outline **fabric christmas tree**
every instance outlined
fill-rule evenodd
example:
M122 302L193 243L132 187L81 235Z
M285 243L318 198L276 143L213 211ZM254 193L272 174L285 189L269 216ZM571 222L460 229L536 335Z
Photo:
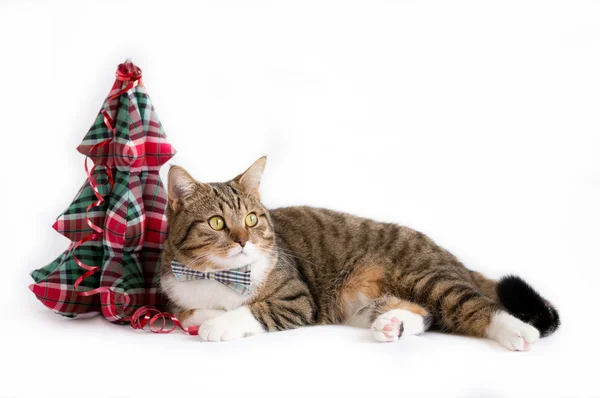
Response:
M116 80L95 122L77 149L86 156L85 170L88 177L71 204L53 225L54 229L72 241L68 249L50 264L31 273L35 283L29 287L42 303L59 314L70 317L99 311L111 322L129 322L132 315L138 308L149 305L161 306L162 302L157 289L159 274L159 259L167 230L165 210L167 200L158 169L176 153L168 142L141 80L142 72L129 60L118 66ZM94 162L93 168L88 169L88 157Z

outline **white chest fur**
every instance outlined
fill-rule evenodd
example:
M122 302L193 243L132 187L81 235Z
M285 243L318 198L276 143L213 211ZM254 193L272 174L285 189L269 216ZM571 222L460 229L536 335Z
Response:
M229 311L239 307L249 300L256 292L263 282L271 267L271 263L267 258L256 260L251 266L251 273L252 289L251 293L245 296L218 282L213 280L205 280L179 281L171 274L161 278L161 287L167 293L169 298L176 304L184 309L220 309Z

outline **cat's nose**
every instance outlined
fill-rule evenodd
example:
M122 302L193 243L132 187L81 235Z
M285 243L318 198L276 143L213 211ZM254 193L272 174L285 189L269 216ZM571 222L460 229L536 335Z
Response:
M248 232L244 229L232 229L232 230L230 235L232 240L237 243L243 248L246 244L248 240Z
M241 237L238 239L234 241L239 244L240 244L241 247L244 247L247 241L247 238L245 237Z

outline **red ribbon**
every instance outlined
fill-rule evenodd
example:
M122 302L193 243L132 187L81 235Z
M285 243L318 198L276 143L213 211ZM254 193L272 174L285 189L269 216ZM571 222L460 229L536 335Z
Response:
M192 326L188 328L183 327L174 315L166 312L162 312L156 308L151 306L146 306L138 309L132 316L131 323L131 327L135 329L143 329L146 325L152 333L165 334L173 332L178 327L185 332L194 335L198 334L198 326ZM167 328L167 320L171 320L173 324L171 328ZM160 321L158 326L155 324Z

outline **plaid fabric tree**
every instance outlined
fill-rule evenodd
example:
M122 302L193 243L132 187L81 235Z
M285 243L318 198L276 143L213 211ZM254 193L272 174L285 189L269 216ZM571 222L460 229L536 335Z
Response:
M148 305L160 306L162 302L157 290L160 253L166 236L167 226L165 211L167 200L158 169L176 153L168 142L141 80L141 70L128 60L118 67L116 80L95 122L79 146L78 151L85 155L87 179L71 204L58 218L52 228L73 241L68 249L50 264L31 273L35 283L29 287L42 303L59 314L69 317L100 311L111 322L127 323L138 308ZM88 157L93 161L94 166L88 170Z

